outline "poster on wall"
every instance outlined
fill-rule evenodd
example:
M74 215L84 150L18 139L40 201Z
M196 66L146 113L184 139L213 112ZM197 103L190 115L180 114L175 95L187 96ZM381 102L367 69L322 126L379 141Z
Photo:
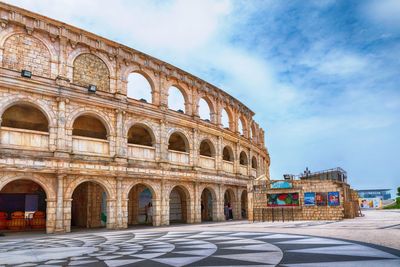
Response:
M292 183L287 181L275 181L277 182L272 182L271 185L271 189L288 189L293 187Z
M317 192L315 197L316 205L319 206L326 206L327 204L327 193L323 192Z
M380 198L361 198L359 199L360 207L364 209L377 208L381 208L382 204L382 202Z
M339 192L328 192L328 205L331 206L339 206L340 204L339 196Z
M268 194L268 206L274 207L293 206L299 206L299 193L280 193L278 194Z
M315 192L305 192L304 195L304 205L307 206L315 206Z

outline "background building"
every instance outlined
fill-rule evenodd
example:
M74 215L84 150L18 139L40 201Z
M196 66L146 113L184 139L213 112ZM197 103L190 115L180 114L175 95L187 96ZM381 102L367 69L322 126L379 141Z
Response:
M382 200L386 200L391 199L391 192L390 194L391 189L367 189L363 190L357 190L358 195L359 193L360 198L379 198Z

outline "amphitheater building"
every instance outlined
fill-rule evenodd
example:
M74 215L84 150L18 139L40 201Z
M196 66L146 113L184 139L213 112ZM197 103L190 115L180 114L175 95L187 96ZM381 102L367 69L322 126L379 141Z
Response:
M0 229L26 230L40 228L46 229L47 233L68 232L74 227L120 229L144 223L160 226L176 222L189 223L226 220L226 210L229 205L234 220L252 216L251 201L248 196L248 184L257 177L269 178L270 157L264 143L264 132L253 119L254 113L239 101L220 89L176 67L138 51L70 25L0 2ZM149 87L149 98L131 97L130 90L136 86L132 83L131 75L144 79ZM170 100L172 91L177 91L182 99L182 108L174 110L175 100ZM200 101L207 103L209 116L205 118L200 116Z

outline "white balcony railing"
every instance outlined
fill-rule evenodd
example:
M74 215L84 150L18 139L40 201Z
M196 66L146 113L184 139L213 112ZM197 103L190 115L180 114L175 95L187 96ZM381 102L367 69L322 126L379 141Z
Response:
M200 155L199 158L199 166L203 168L211 169L215 169L215 160L214 158Z
M49 133L45 132L30 130L20 129L5 127L1 127L0 134L0 141L2 145L20 148L40 149L47 150L49 149Z
M73 152L76 153L90 154L101 155L109 155L109 142L106 140L99 139L86 137L77 136L73 136Z
M128 144L128 157L131 158L140 159L151 160L155 160L155 148L153 147L139 145L133 144Z
M170 163L171 162L183 164L189 164L189 153L185 152L176 151L172 150L168 150L168 155Z
M225 172L228 172L233 173L234 171L234 166L233 162L223 160L223 164L222 167Z
M240 165L239 169L240 167L240 174L247 176L248 174L248 167L243 165Z

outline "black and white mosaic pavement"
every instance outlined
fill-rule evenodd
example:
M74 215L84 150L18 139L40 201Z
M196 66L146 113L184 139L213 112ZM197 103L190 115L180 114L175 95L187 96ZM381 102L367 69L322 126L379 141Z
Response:
M19 238L0 240L0 266L108 266L112 267L125 266L271 266L305 267L303 266L360 266L364 267L375 266L400 266L400 255L399 251L367 244L333 239L299 235L247 232L144 232L124 231L118 232L83 233L24 239Z

